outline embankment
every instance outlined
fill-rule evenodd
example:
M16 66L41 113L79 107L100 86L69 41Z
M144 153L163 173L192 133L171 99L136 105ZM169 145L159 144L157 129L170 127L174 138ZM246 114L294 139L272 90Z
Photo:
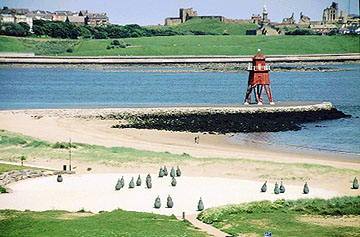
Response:
M139 64L143 65L146 64L172 64L217 63L246 63L251 62L251 55L241 56L220 56L222 55L214 56L209 55L201 56L125 56L50 56L31 56L9 55L0 55L0 64L120 64L134 65ZM319 54L297 55L271 55L267 56L267 61L271 63L284 63L317 62L335 62L356 61L360 60L360 53L350 53L348 54Z

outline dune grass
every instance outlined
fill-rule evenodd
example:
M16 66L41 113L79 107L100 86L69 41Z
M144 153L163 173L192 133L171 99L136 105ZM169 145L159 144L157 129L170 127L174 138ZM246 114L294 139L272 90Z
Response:
M360 48L359 43L360 37L356 36L255 36L233 35L195 36L188 35L184 36L151 37L147 38L132 38L120 39L131 46L127 48L106 49L113 39L93 40L70 40L48 39L18 38L0 36L0 52L34 52L38 55L50 55L79 56L115 56L119 55L124 56L157 56L180 55L253 55L260 47L265 55L270 55L313 54L346 53L360 53ZM72 48L74 53L66 53L66 48Z
M252 178L263 180L275 180L306 181L310 180L314 177L323 178L328 177L343 180L349 179L349 183L358 173L356 170L336 168L331 166L314 164L294 163L283 163L268 161L250 160L245 158L199 158L193 157L186 153L180 154L174 154L167 152L155 152L123 147L107 147L96 145L92 145L81 143L72 143L72 155L73 159L81 162L94 162L109 166L122 166L128 164L140 166L146 164L153 165L169 163L178 165L195 164L201 168L231 163L234 168L233 170L225 170L224 175L230 175L237 170L248 171L256 175ZM29 160L41 159L46 160L62 160L67 161L69 156L69 143L63 142L51 143L20 134L11 132L4 130L0 130L0 159L8 161L20 162L20 157L24 156Z
M333 198L328 200L320 199L301 199L294 201L278 200L274 202L268 201L263 201L234 205L229 205L207 209L198 215L198 219L215 227L220 229L225 232L234 235L242 235L240 234L259 236L266 232L271 232L275 236L360 236L360 225L357 223L360 219L360 196L355 197L347 197Z
M0 236L93 236L184 236L206 236L206 234L196 229L188 221L181 221L172 216L168 216L145 213L117 210L110 212L103 212L95 215L82 211L78 213L74 213L62 211L51 211L39 212L25 211L25 212L10 210L0 210Z

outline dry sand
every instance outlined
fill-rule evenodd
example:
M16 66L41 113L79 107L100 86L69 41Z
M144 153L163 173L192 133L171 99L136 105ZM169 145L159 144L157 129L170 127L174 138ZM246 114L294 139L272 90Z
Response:
M267 193L261 193L260 189L263 183L259 182L226 178L192 177L188 176L178 177L176 187L171 187L171 177L158 178L156 174L152 174L153 189L147 189L144 184L146 174L141 174L142 186L137 186L133 189L127 188L132 176L136 181L138 174L86 174L88 175L64 175L63 183L58 183L55 176L32 179L12 184L8 186L13 192L9 194L0 195L0 209L12 209L23 210L28 209L37 211L54 210L78 211L82 209L96 213L100 211L111 211L118 208L131 211L150 212L160 214L181 216L183 211L188 215L198 213L197 208L198 201L201 196L206 208L228 204L239 203L261 200L275 200L281 198L289 199L308 198L329 198L340 195L339 193L311 187L308 195L302 194L303 186L286 185L286 193L277 195L273 194L274 184L269 182ZM123 189L115 192L115 183L123 175L125 180L125 185ZM161 209L155 209L153 204L158 194L161 200ZM174 208L166 208L166 201L169 194L174 203Z

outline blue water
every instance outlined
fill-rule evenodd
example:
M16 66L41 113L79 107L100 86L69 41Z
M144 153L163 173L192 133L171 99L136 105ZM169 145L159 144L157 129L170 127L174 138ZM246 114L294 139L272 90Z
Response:
M99 107L119 107L169 105L206 104L234 104L243 102L246 88L248 73L179 73L125 72L121 70L94 70L47 68L0 68L0 109L60 108ZM347 152L360 153L360 100L360 64L340 65L336 67L353 69L349 71L329 72L279 72L270 74L274 99L278 101L296 100L301 101L328 101L347 114L351 114L353 118L319 122L306 124L302 130L285 132L271 133L261 136L264 141L312 148ZM251 138L252 135L244 135Z

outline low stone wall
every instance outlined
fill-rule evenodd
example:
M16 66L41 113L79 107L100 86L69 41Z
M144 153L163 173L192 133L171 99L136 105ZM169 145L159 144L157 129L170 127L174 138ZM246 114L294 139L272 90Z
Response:
M29 178L44 177L57 174L59 172L57 171L51 171L37 170L29 169L26 169L22 170L15 170L3 173L4 174L0 175L0 186L4 186L3 187L11 183L16 182L21 180L25 180Z

